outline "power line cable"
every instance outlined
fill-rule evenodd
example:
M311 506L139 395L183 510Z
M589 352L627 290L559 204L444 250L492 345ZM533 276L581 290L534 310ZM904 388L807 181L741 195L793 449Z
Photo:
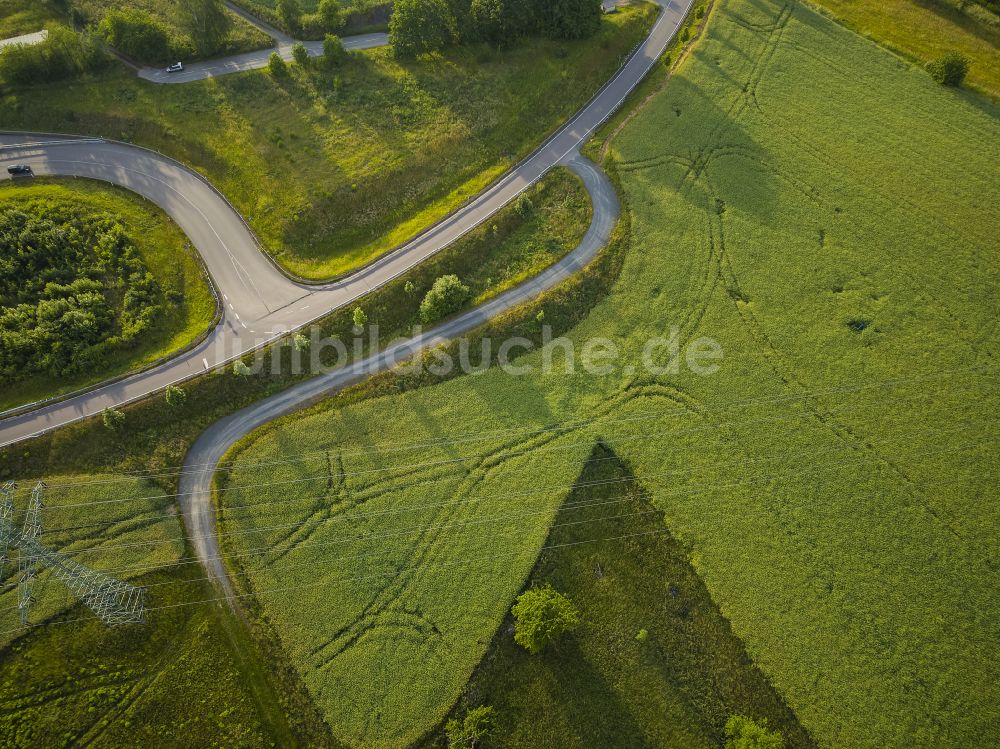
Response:
M856 385L807 391L800 393L742 399L709 405L698 404L702 411L694 411L690 408L678 408L670 412L615 419L603 416L557 422L540 427L474 432L468 432L459 436L403 445L392 443L374 444L367 448L344 453L342 455L368 454L373 450L385 453L422 449L435 446L460 444L465 441L480 441L504 435L536 436L561 429L577 429L596 422L606 423L640 421L680 415L694 415L713 410L726 410L743 406L780 404L834 394L849 393L898 385L921 383L964 374L993 377L993 369L983 366L976 366L943 371L919 377L889 379ZM132 480L136 478L154 479L191 473L214 463L197 463L193 464L168 467L156 472L146 471L124 472L113 478L63 482L51 481L50 488L54 490L69 487ZM262 461L258 464L263 467L301 461L326 453L337 442L326 448L301 455L296 458L277 461ZM216 464L216 468L221 470L237 461Z
M253 556L259 556L273 549L273 545L269 544L222 556L186 557L168 562L147 564L113 569L108 574L142 573L199 563L230 560ZM745 477L739 481L722 484L707 484L691 489L668 491L660 496L667 497L701 494L723 489L739 488L748 484L753 485L782 477L783 472L750 474L750 481ZM648 474L625 479L617 479L569 485L558 488L569 489L602 486L631 481L650 483L650 479L676 473L667 472L659 474ZM810 479L815 478L829 470L853 462L853 460L840 460L812 464L813 471L796 473L796 478ZM298 543L296 548L307 548L325 547L369 540L370 536ZM988 439L951 447L925 451L919 454L926 455L955 452L993 442L1000 438ZM378 540L395 536L418 533L434 528L422 524L398 532L374 536ZM943 486L962 481L958 478L953 480L927 483L924 486ZM101 552L112 551L115 547L96 547L87 551ZM543 492L526 492L525 494L537 494ZM501 514L498 519L511 516ZM482 499L494 499L498 497L494 496ZM502 498L513 495L498 495ZM346 520L352 520L356 518L340 518Z
M811 418L813 414L806 412L786 417L771 417L754 420L733 420L697 427L681 432L663 430L633 437L616 439L637 439L645 437L668 435L682 435L706 432L733 426L746 426L759 423L779 423ZM439 460L366 469L350 472L339 472L337 476L344 478L392 472L401 472L452 465L484 458L480 453L466 456ZM49 509L69 508L177 498L188 495L185 491L155 495L47 505ZM324 472L309 476L270 482L252 482L232 484L216 489L219 493L236 488L249 488L298 484L327 479L328 475ZM593 440L582 441L549 447L533 447L523 448L520 452L512 450L507 453L508 457L552 451L567 450L587 444L591 444ZM866 402L852 401L843 405L851 408L864 406ZM879 399L880 404L906 399L901 397L897 399Z

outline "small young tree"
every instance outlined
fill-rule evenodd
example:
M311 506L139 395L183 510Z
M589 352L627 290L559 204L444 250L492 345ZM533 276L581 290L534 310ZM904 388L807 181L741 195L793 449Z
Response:
M180 407L186 402L187 396L187 392L183 389L174 385L168 385L166 389L165 397L167 404L173 407Z
M933 79L943 85L957 87L961 86L967 74L970 64L970 60L959 52L949 52L938 59L927 63L926 68Z
M321 0L318 6L318 12L322 26L328 32L332 32L339 31L344 25L344 20L342 11L339 0Z
M462 283L456 275L448 275L437 278L421 303L419 311L421 320L426 324L442 318L457 311L463 307L469 299L470 289Z
M515 212L520 218L525 219L534 211L534 205L530 197L526 194L522 193L517 199L515 205Z
M778 731L768 729L766 717L758 723L749 717L741 715L733 715L726 721L725 730L726 740L724 749L783 749L784 745L782 734Z
M357 307L353 310L352 317L353 325L356 331L361 331L368 322L368 316L361 307Z
M299 0L278 0L276 8L279 19L288 31L293 34L300 33L301 29L302 13L302 7Z
M404 292L408 295L413 295L417 289L411 280L407 280L404 285Z
M390 41L397 57L410 58L423 54L435 52L455 42L458 36L456 19L447 0L396 0L389 26Z
M479 706L469 711L461 722L456 719L449 720L445 727L445 732L449 747L454 747L460 749L477 749L483 740L490 738L495 730L496 724L495 709L491 706Z
M109 407L104 409L102 416L102 423L105 428L112 431L118 431L123 428L125 421L125 415L122 411Z
M293 345L296 351L300 352L304 352L308 350L310 346L310 341L306 336L300 333L295 335L293 341Z
M272 52L268 61L268 69L272 76L276 78L281 78L287 76L288 72L287 65L281 56L276 52Z
M544 587L531 589L520 596L512 609L515 622L515 641L533 654L539 653L550 643L562 635L576 628L580 621L579 613L571 601L548 585Z
M326 34L323 41L324 63L329 69L340 65L348 58L349 53L338 36L331 34Z
M233 365L233 374L240 377L248 377L251 373L251 368L241 360L237 359Z
M309 62L309 54L305 45L301 42L297 42L293 45L292 50L293 58L298 65L305 68Z

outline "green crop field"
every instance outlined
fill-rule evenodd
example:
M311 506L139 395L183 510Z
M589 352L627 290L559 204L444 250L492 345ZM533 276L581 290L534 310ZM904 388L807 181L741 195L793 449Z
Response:
M594 747L630 749L643 746L713 749L724 743L720 728L733 713L751 716L782 732L786 748L815 746L759 670L752 664L691 565L683 548L665 532L662 514L651 507L644 492L615 454L599 443L561 507L527 588L550 584L579 607L583 626L537 658L513 642L513 618L505 620L454 712L456 720L478 705L492 705L499 719L496 734L503 747ZM424 744L428 747L445 747L442 733L435 732Z
M865 3L848 0L811 0L848 26L912 58L925 63L951 51L959 51L971 60L967 82L995 99L1000 99L1000 17L972 3L950 2L946 0L883 0L879 2ZM965 5L965 10L959 10L955 5Z
M820 746L885 747L987 745L1000 740L994 718L1000 680L992 653L1000 633L991 546L999 530L993 490L998 477L996 357L1000 311L1000 191L993 168L1000 156L999 112L981 98L935 85L924 72L800 4L759 0L724 0L714 9L706 37L665 87L618 136L611 149L632 216L630 250L612 293L568 336L578 354L571 374L557 349L555 371L540 372L546 351L518 358L537 371L516 377L498 370L339 409L320 409L265 430L241 450L219 493L228 556L340 739L373 746L402 746L433 729L454 704L529 574L561 504L599 438L628 463L749 654ZM713 375L694 374L683 354L677 372L649 373L641 365L647 339L671 335L674 325L684 348L708 336L725 351ZM610 338L620 353L610 372L586 372L578 361L586 340Z
M182 232L161 210L128 191L85 180L40 180L27 183L0 182L0 200L5 209L15 209L50 217L55 207L87 220L111 216L122 226L158 287L154 301L159 311L148 326L136 339L104 350L88 365L75 372L61 374L48 371L25 371L26 378L5 377L0 387L0 410L65 393L148 364L186 345L206 331L214 316L215 302L200 264ZM31 272L48 273L53 281L67 282L60 268L32 268ZM5 245L16 249L20 240L14 238L9 244L5 236ZM110 289L110 297L120 296L120 290ZM5 309L9 301L1 300Z
M403 242L477 193L535 147L612 76L626 53L645 35L654 17L654 9L645 3L608 17L594 39L569 43L529 40L501 54L479 47L456 48L434 58L401 65L387 48L359 54L334 74L292 67L293 76L283 81L259 71L180 86L157 86L140 81L125 71L69 83L0 93L0 127L111 136L153 147L199 169L232 200L279 262L294 273L316 279L343 273Z
M161 746L187 746L193 734L205 745L290 746L296 738L305 745L329 745L326 729L310 718L312 708L293 699L298 692L294 677L274 680L272 663L265 675L242 625L209 606L189 605L194 601L216 597L189 547L185 547L174 495L176 481L173 472L154 482L113 475L59 475L58 460L46 466L51 485L44 514L44 542L94 567L148 586L149 622L145 626L109 631L72 599L60 582L41 576L32 621L48 625L25 632L17 628L17 565L6 567L0 603L0 685L0 744L7 746L74 746L86 740L99 747L138 743ZM590 205L581 182L565 169L557 169L532 190L530 211L509 208L418 269L366 299L364 307L392 335L418 322L416 311L421 295L437 275L458 272L475 299L484 299L535 273L577 245L590 221ZM184 407L164 406L175 429L178 419L188 430L179 435L154 424L134 424L131 410L124 433L102 432L84 440L105 460L151 459L145 443L152 440L174 460L180 459L188 440L218 415L200 399L198 388L189 388L190 400ZM100 463L64 432L52 443L52 456L66 448L77 465ZM30 483L17 494L15 521L20 523ZM343 336L351 322L349 310L339 315ZM224 399L230 408L241 396L231 392ZM81 688L64 680L67 673L84 683ZM13 473L5 461L0 476L8 479ZM18 447L18 458L38 449ZM188 717L175 721L178 710Z

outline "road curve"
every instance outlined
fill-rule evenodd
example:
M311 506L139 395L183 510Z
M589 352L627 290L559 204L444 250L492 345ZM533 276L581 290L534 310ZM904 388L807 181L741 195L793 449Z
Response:
M619 204L615 190L605 174L592 162L580 155L575 154L563 163L580 177L591 197L593 208L591 225L578 246L565 257L535 277L483 304L446 321L414 338L399 343L350 365L305 381L222 418L201 434L186 455L178 491L187 533L208 575L228 598L232 598L233 591L224 567L216 529L216 512L212 497L212 480L220 460L235 443L260 426L409 358L473 330L500 314L534 298L569 278L589 263L610 237L619 216Z
M79 176L109 181L143 195L161 207L182 228L204 260L223 304L223 318L202 343L155 367L55 403L41 404L37 409L0 419L0 448L100 413L104 408L125 404L223 365L353 301L402 274L482 223L557 165L575 162L579 146L614 112L655 63L678 30L693 0L657 0L663 10L651 32L612 80L548 140L501 179L471 201L412 240L343 280L315 287L289 279L268 260L240 215L203 177L172 159L139 147L101 139L46 139L42 136L0 134L0 178L7 178L6 165L27 162L38 175Z

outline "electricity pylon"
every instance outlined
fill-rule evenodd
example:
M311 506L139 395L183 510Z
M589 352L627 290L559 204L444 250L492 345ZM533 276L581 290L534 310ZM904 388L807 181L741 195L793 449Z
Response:
M7 482L0 490L0 576L10 547L19 549L18 607L22 625L28 624L28 612L34 600L33 593L34 579L42 568L48 569L106 624L111 625L142 622L144 618L145 600L145 589L124 582L79 563L62 554L43 545L38 540L42 530L41 511L44 505L45 484L41 481L33 488L23 527L19 535L14 529L13 482Z

